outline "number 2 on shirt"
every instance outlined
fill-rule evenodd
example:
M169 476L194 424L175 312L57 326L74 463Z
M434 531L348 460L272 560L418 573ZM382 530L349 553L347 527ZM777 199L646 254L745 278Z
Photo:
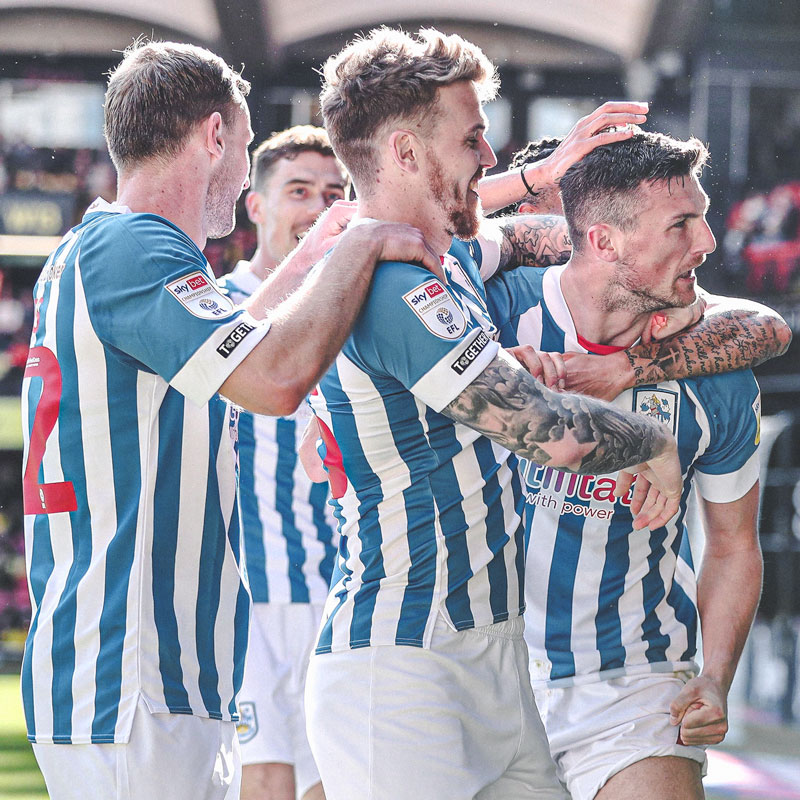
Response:
M62 379L60 366L54 353L47 347L38 346L30 349L25 372L27 378L39 378L43 381L41 395L37 405L31 430L27 463L23 475L24 514L47 514L73 511L77 510L77 500L72 482L38 483L38 476L44 455L46 442L55 427L58 417L62 388Z

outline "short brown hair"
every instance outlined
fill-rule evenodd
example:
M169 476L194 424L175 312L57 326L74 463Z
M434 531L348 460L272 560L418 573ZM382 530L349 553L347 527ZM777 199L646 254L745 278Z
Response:
M118 170L154 157L175 155L184 145L194 125L215 112L219 112L227 124L232 124L236 109L244 103L251 85L215 54L199 46L170 42L150 42L139 40L127 48L119 65L110 72L104 107L104 132L111 157Z
M336 158L327 134L323 128L310 125L297 125L272 135L258 146L252 155L252 164L250 182L253 190L262 191L267 177L272 166L281 159L293 159L302 152L316 152L323 156ZM339 164L341 170L344 175L344 167Z
M662 181L683 180L688 177L700 177L710 155L705 145L694 137L684 141L659 133L637 130L632 137L595 148L567 170L559 182L563 208L574 250L582 250L586 233L591 225L601 222L609 223L622 230L629 231L636 227L640 205L639 191L642 184Z
M376 156L374 137L385 124L416 118L431 124L436 118L437 89L461 81L473 81L476 85L482 102L490 100L496 95L499 84L496 69L480 49L457 35L446 35L434 29L422 29L414 36L403 31L383 27L372 30L366 37L357 38L336 55L329 57L323 68L323 86L320 99L323 117L333 148L356 182L369 182L374 175Z

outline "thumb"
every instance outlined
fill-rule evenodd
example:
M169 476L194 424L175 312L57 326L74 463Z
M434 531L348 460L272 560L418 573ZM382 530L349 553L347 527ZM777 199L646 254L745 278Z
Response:
M700 689L690 681L682 689L670 704L670 723L677 726L682 720L689 707L700 697Z

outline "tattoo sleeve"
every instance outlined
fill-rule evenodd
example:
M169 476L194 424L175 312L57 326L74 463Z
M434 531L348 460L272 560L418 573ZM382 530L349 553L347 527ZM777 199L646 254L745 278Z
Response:
M687 377L710 375L752 367L784 353L791 342L791 331L780 315L761 305L744 301L732 301L743 305L739 308L726 308L710 313L693 327L666 340L653 342L649 345L639 344L625 351L634 373L634 386Z
M604 474L649 460L662 452L670 435L666 426L635 413L622 411L610 405L584 396L551 392L520 366L515 366L502 352L487 367L443 412L452 419L474 429L522 457L569 471L590 474Z
M500 268L514 267L519 265L545 267L563 263L569 259L572 249L565 219L559 216L525 214L506 217L497 220L502 234L500 260Z

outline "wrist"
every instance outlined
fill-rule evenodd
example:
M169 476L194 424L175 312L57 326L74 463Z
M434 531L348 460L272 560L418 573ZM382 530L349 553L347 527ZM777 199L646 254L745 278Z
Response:
M733 679L733 673L728 665L722 665L716 666L712 664L704 664L699 677L712 681L727 695Z
M608 362L609 374L617 376L617 391L615 396L627 389L632 388L636 385L636 372L634 366L636 359L636 355L632 352L632 348L616 352L603 357Z

